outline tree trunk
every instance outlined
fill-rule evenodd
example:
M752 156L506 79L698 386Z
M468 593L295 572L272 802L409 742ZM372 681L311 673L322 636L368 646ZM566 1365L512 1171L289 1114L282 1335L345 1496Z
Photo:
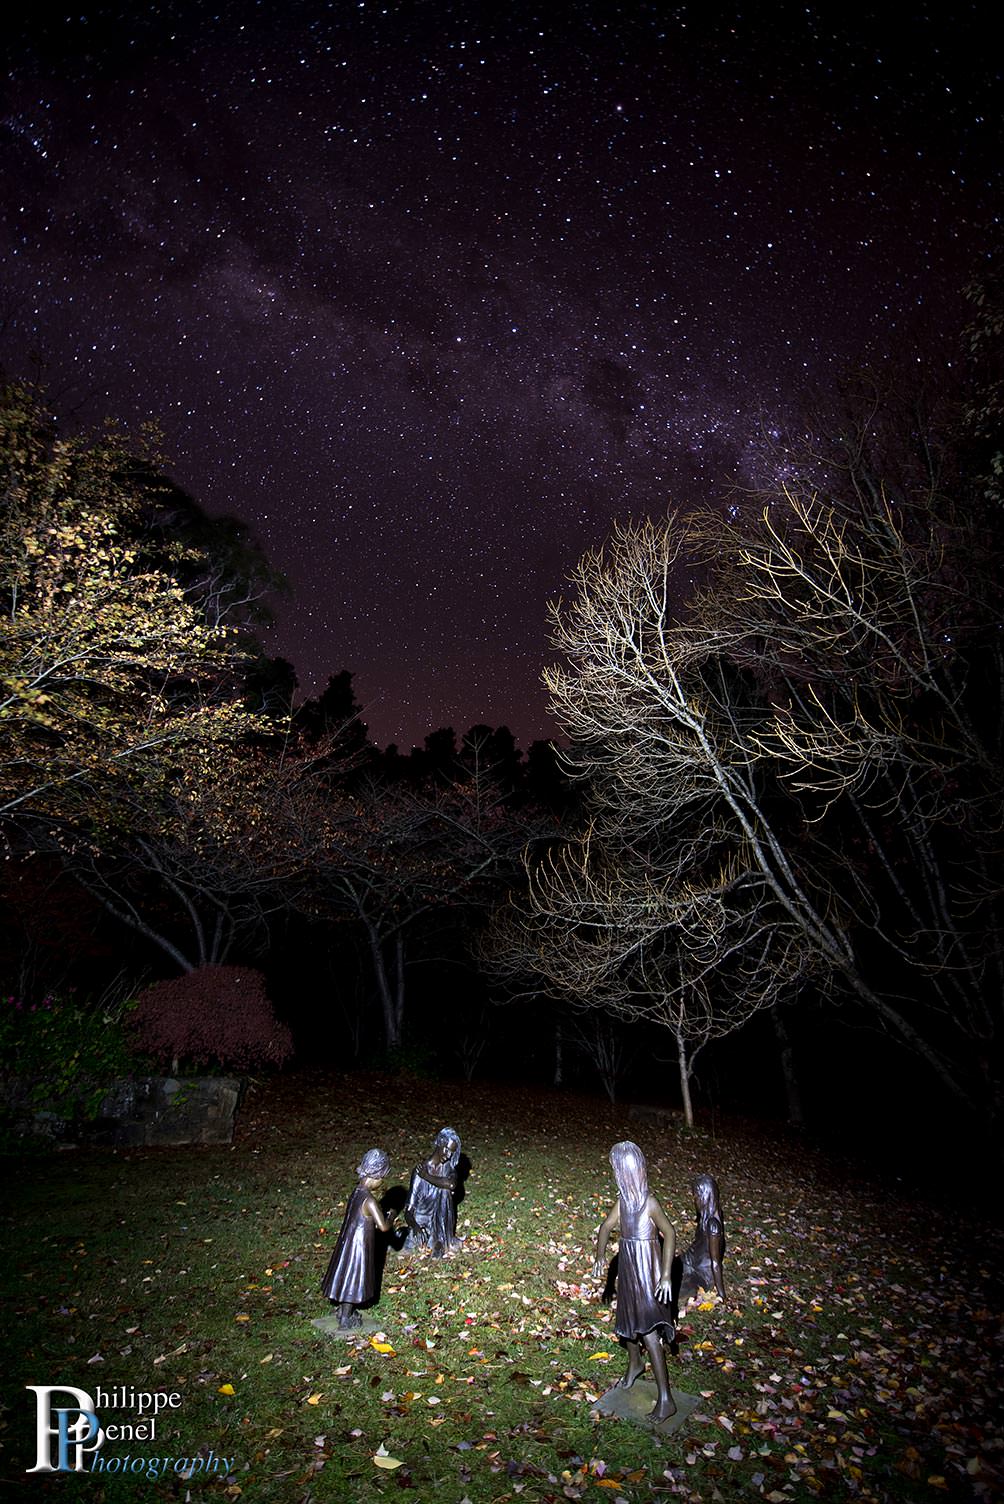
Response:
M167 938L155 930L137 915L123 909L109 901L101 892L83 883L82 885L94 896L106 911L123 924L145 938L168 955L178 966L183 973L189 973L197 968L200 963L196 960L192 960Z
M805 1123L800 1090L795 1066L794 1053L791 1040L782 1010L778 1005L770 1009L775 1034L779 1047L781 1068L785 1088L787 1107L787 1119L789 1126L801 1130Z
M405 1005L405 944L403 934L399 931L395 938L395 988L394 992L395 1032L397 1042L400 1043L403 1033L403 1020Z
M677 1032L678 1060L681 1093L685 1123L688 1128L693 1128L694 1124L693 1112L690 1088L690 1065L687 1058L686 1043L684 1036Z
M386 1047L389 1052L399 1047L401 1040L401 1020L403 1012L402 980L400 976L395 979L396 985L392 988L380 937L374 928L367 926L371 958L382 1010Z
M553 1084L557 1088L563 1084L563 1032L561 1019L556 1017L554 1028L554 1061Z

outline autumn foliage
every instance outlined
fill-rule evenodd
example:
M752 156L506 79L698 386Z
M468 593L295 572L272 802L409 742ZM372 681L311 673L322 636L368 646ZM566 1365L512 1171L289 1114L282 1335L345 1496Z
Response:
M150 803L182 759L195 763L263 726L262 719L245 709L242 682L258 652L248 630L256 602L233 606L234 593L254 597L264 565L235 587L235 531L203 521L201 542L189 542L198 508L159 473L160 459L151 438L126 438L111 426L97 437L62 437L35 389L15 383L0 386L0 819L18 828L18 842L56 824L102 833L128 819L129 791ZM237 529L243 557L257 558Z
M287 1026L278 1020L266 993L264 976L252 968L209 964L174 979L157 983L141 992L131 1023L137 1048L167 1066L178 1060L197 1067L213 1063L239 1070L268 1064L281 1066L293 1055L292 1037Z

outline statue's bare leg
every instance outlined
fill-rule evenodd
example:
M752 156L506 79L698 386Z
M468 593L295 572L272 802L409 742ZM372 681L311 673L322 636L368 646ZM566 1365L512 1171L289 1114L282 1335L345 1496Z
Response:
M644 1360L641 1353L641 1345L635 1340L627 1340L627 1346L629 1358L628 1367L624 1375L617 1383L616 1387L630 1388L635 1382L644 1370Z
M643 1337L644 1346L651 1364L657 1387L657 1402L650 1413L653 1419L661 1421L676 1413L677 1408L673 1399L669 1382L665 1352L659 1332L654 1330Z

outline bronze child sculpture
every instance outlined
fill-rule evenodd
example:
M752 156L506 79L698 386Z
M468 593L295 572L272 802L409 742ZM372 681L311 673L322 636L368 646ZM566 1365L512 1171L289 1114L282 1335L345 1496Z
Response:
M717 1183L711 1174L700 1174L693 1180L693 1187L697 1224L693 1243L683 1254L679 1289L677 1293L678 1302L683 1304L701 1290L710 1291L714 1289L723 1301L726 1296L722 1265L725 1248L725 1236Z
M376 1283L375 1260L375 1228L385 1233L391 1230L394 1220L385 1216L374 1195L388 1174L390 1163L387 1154L382 1149L370 1149L363 1157L357 1169L359 1180L349 1199L336 1245L321 1285L322 1291L337 1309L339 1328L348 1329L362 1325L358 1307L372 1299Z
M458 1181L457 1171L461 1147L459 1135L452 1128L444 1127L436 1134L429 1157L415 1167L411 1179L408 1200L403 1214L409 1229L404 1245L406 1252L427 1246L434 1257L442 1257L461 1242L456 1236L456 1216L455 1197Z
M613 1230L620 1228L617 1280L615 1331L626 1344L629 1356L628 1369L618 1385L628 1389L644 1371L643 1347L648 1356L656 1382L657 1400L650 1414L658 1422L677 1412L669 1383L663 1339L670 1341L676 1336L671 1305L671 1276L676 1234L657 1198L649 1192L646 1162L640 1148L629 1140L615 1144L609 1154L618 1190L617 1202L599 1229L593 1272L594 1279L603 1277L607 1242Z

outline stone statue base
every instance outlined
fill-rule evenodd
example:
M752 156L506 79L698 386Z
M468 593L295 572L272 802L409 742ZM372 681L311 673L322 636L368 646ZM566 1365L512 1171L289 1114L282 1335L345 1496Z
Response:
M368 1312L360 1312L360 1324L346 1328L339 1326L337 1313L333 1312L312 1320L311 1325L327 1336L345 1340L361 1336L368 1337L383 1329L383 1325L377 1317Z
M655 1383L644 1379L639 1379L629 1388L616 1386L609 1389L599 1398L594 1407L599 1414L619 1418L651 1430L661 1436L672 1435L679 1431L699 1404L699 1397L670 1386L677 1412L662 1421L656 1421L649 1413L656 1402L658 1392Z

